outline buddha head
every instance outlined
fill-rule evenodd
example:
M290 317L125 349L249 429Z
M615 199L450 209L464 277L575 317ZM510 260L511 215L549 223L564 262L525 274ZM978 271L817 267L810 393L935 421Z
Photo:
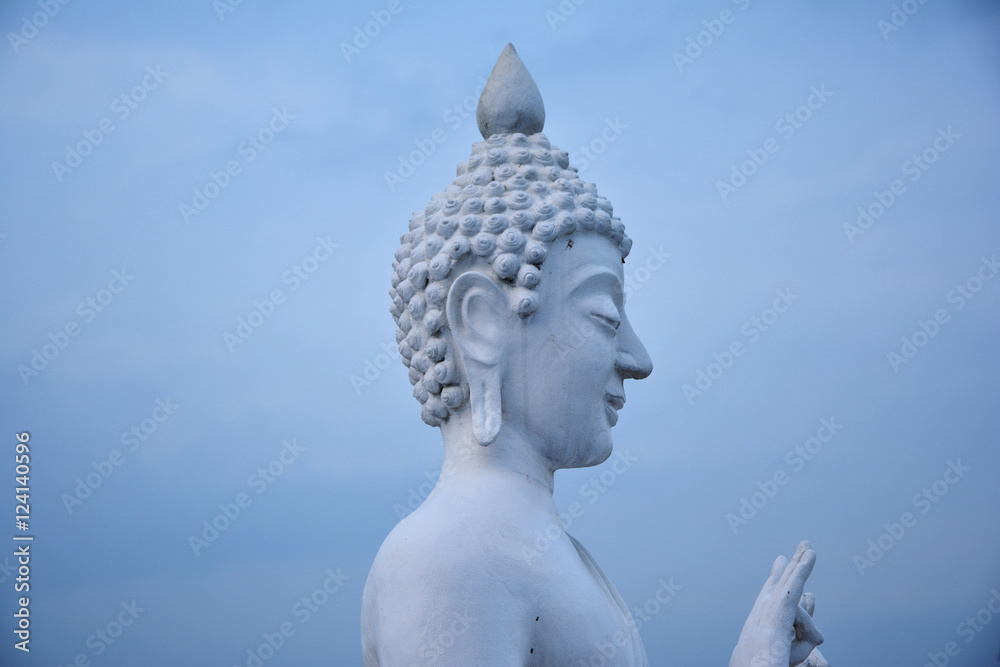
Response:
M624 402L623 379L646 377L652 369L649 358L624 315L622 266L632 244L608 200L598 195L595 184L581 181L566 152L551 145L543 133L544 110L538 89L512 47L508 43L483 90L476 116L485 141L474 144L469 159L458 165L455 181L412 216L393 263L391 312L397 324L396 339L425 423L438 427L460 415L469 422L479 445L490 446L502 428L519 430L544 443L545 455L563 467L591 466L606 459L611 450L610 431Z

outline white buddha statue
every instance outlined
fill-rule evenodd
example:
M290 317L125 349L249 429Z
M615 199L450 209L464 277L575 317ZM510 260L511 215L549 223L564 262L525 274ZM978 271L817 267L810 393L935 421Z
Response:
M365 586L362 613L363 658L365 667L581 665L649 665L629 608L585 548L564 531L552 496L555 470L599 465L613 452L611 431L625 402L624 380L648 377L652 362L628 320L624 305L623 263L632 243L609 203L569 165L567 153L551 146L543 134L544 110L539 91L510 44L501 55L480 98L477 120L485 141L474 145L470 159L458 166L456 180L413 217L395 258L391 293L399 348L426 423L440 428L444 442L444 473L424 503L395 527L380 548ZM811 598L801 596L816 555L803 542L789 563L779 558L742 632L730 663L732 667L781 667L826 664L814 649L823 639L811 622ZM558 533L544 552L534 549L537 533L552 535ZM609 641L616 649L611 659L600 651Z

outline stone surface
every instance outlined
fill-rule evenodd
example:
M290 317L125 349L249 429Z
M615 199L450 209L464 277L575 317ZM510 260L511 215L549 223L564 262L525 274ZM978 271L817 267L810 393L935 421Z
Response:
M613 455L612 429L625 402L624 380L647 378L653 365L625 313L623 261L632 245L610 203L579 178L566 155L540 133L545 118L540 93L510 44L501 55L484 90L476 116L485 139L458 168L456 180L413 217L396 253L390 293L400 351L425 423L441 428L445 458L436 486L421 505L395 527L380 548L365 586L362 607L362 646L365 666L406 667L416 664L483 666L596 664L635 667L649 665L637 629L625 603L587 550L566 532L552 496L555 470L599 465ZM741 634L731 662L732 667L786 667L793 659L800 663L822 638L811 622L812 599L797 604L816 556L804 542L789 563L779 557ZM631 465L627 451L614 453L616 465Z
M496 63L480 97L476 113L478 128L484 139L494 134L509 134L517 132L529 135L543 131L545 117L544 106L540 92L530 74L517 54L513 45L508 43Z

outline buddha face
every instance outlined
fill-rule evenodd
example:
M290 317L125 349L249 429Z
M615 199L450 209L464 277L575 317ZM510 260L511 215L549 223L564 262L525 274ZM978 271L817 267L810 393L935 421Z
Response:
M549 461L552 469L592 466L603 462L612 452L611 430L625 401L623 382L626 378L640 379L649 375L653 367L648 354L631 327L624 310L622 252L611 240L598 234L580 233L553 242L541 270L538 312L518 324L508 342L502 385L503 429L514 429L534 443L537 451Z

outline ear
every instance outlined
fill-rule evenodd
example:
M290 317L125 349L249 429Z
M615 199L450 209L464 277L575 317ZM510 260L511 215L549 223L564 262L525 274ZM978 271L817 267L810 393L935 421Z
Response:
M495 440L499 432L502 420L501 389L501 361L504 354L505 332L510 325L511 312L503 288L487 275L474 271L466 271L452 283L447 297L446 314L450 330L459 352L469 385L473 433L480 445L487 446Z

